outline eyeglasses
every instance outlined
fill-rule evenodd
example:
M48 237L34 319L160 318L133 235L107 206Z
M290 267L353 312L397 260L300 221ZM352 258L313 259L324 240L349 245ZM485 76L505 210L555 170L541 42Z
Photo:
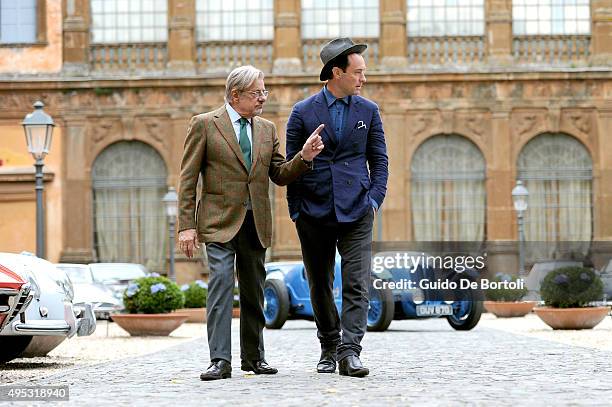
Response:
M267 98L269 94L269 91L267 90L258 90L256 91L244 91L244 93L247 93L251 95L252 97L256 98L260 98L264 97Z

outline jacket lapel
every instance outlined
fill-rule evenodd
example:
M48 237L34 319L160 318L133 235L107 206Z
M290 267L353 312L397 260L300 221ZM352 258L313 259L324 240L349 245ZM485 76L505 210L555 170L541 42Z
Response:
M352 134L356 127L359 117L360 105L359 107L360 101L357 97L353 96L349 105L348 116L345 122L345 126L343 130L342 137L339 143L338 147L346 143L346 140L351 138Z
M314 102L314 112L320 124L321 123L326 125L323 130L323 134L327 135L327 139L333 143L334 145L338 143L338 141L335 136L331 123L331 119L323 90L321 90L319 94L315 97ZM323 138L323 142L326 146L328 145L327 141ZM309 137L310 133L306 136Z
M263 137L263 127L259 119L256 115L252 120L253 125L252 128L252 156L251 154L252 159L250 177L252 177L254 173L255 167L257 164L259 155L260 147Z
M223 136L245 169L247 169L246 164L233 127L226 109L224 106L215 111L214 116L215 117L214 122L221 135Z

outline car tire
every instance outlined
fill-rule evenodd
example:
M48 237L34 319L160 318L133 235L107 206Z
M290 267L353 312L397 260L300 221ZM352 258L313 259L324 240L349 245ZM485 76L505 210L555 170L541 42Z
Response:
M283 281L275 279L265 280L264 289L264 296L266 303L264 308L265 324L266 328L271 329L281 329L288 318L290 305L289 297L287 289Z
M8 362L12 360L21 356L23 352L28 346L32 340L34 336L0 336L0 363Z
M455 293L462 301L456 301L453 305L454 315L448 316L446 317L449 324L456 330L465 331L473 329L478 323L481 317L483 310L482 291L478 289L471 289L467 290L460 290ZM469 278L473 283L476 279L468 275L466 275L461 278Z
M370 331L378 332L387 330L394 317L395 305L392 291L388 288L376 289L373 285L373 281L372 279L369 289L369 305L367 319L367 330Z

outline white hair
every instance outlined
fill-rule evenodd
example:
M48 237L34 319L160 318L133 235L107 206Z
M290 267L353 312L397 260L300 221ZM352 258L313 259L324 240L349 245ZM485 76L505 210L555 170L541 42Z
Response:
M231 94L232 90L243 91L247 89L258 79L263 79L264 75L262 71L250 65L238 67L231 71L227 78L226 82L225 101L229 104L232 98Z

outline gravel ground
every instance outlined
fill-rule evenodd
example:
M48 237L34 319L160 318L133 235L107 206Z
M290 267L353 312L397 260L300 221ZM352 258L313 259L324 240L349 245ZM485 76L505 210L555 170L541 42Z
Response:
M554 342L593 349L597 349L607 351L612 351L612 317L608 316L598 325L594 329L588 330L580 330L556 331L551 328L542 321L535 314L531 313L524 317L520 318L498 318L488 313L484 314L479 325L512 333Z
M21 358L0 366L0 384L34 381L69 368L85 366L158 352L164 349L193 340L205 341L205 324L185 323L168 337L131 337L114 323L99 321L96 331L91 337L75 337L64 342L44 358ZM479 325L480 326L514 334L570 345L612 352L612 318L608 317L594 329L578 331L554 331L546 325L534 314L521 318L497 318L491 314L484 314Z
M46 376L68 368L83 366L153 353L191 340L199 339L204 340L205 330L205 324L186 323L173 332L169 337L132 337L125 331L115 324L104 321L98 321L96 330L93 335L86 337L74 337L63 342L46 357L26 358L19 358L0 366L0 383L7 384L25 381Z
M274 376L248 374L239 369L239 348L238 319L232 322L232 379L219 382L201 382L198 376L208 363L208 348L202 338L184 342L154 353L62 370L22 384L69 386L70 401L61 405L88 406L122 406L137 407L166 406L178 404L182 407L219 406L335 406L475 406L610 406L612 391L605 378L612 375L609 351L566 344L534 337L551 332L531 316L517 320L498 320L489 315L471 332L456 332L444 320L394 321L388 332L370 332L365 336L362 360L372 371L366 379L317 374L315 368L318 352L314 323L307 321L290 321L280 330L264 331L268 361L280 371ZM578 342L599 346L596 337L610 338L610 330L603 325ZM572 338L576 332L554 332L554 338ZM98 354L112 347L106 346Z

